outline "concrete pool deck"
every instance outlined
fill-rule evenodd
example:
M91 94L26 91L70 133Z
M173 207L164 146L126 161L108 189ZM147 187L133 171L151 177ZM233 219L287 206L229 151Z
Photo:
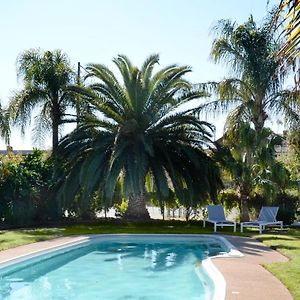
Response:
M276 251L271 249L255 239L243 237L231 236L224 236L228 241L244 254L244 257L234 258L214 258L213 263L224 276L226 283L226 300L289 300L293 298L287 288L274 276L261 265L264 264L279 262L287 262L288 258Z
M276 262L285 262L289 260L278 252L267 247L256 240L251 238L232 236L224 236L228 241L244 254L244 257L230 258L222 258L220 257L212 259L214 264L225 278L226 284L226 299L229 300L279 300L288 300L293 299L286 287L275 277L264 268L263 269L262 264ZM87 235L77 236L63 237L54 239L21 246L3 251L0 251L0 263L8 262L18 257L20 258L37 252L50 250L58 247L86 240Z

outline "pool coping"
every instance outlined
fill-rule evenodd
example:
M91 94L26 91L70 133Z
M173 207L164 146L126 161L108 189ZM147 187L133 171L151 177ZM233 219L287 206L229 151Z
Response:
M232 246L233 256L228 256L220 255L208 258L204 264L213 271L217 271L224 281L218 281L221 286L219 290L218 298L214 296L214 299L224 299L225 295L227 300L236 299L241 299L245 300L250 299L283 299L287 300L292 298L284 285L275 277L260 265L266 263L280 261L287 261L288 259L277 252L265 246L261 243L252 238L248 238L233 236L229 236L217 234L137 234L135 235L171 236L184 237L182 236L210 237L217 238L228 242L227 246ZM63 237L53 239L21 246L2 251L0 251L0 267L4 267L11 264L24 260L28 258L63 248L84 243L94 237L107 236L133 236L134 234L96 234L91 235L83 235ZM253 253L251 262L251 255L248 253L244 256L235 255L239 249L243 252L244 248L239 245L241 240L246 240L250 243L254 243L257 247L263 247L267 253L271 252L271 259L270 255L265 257L264 253L260 253L261 258L258 262L254 258L257 254ZM265 288L253 288L250 281L255 281L257 277L262 283L268 278L268 293ZM249 266L249 261L256 267L255 271L249 270L252 276L249 282L249 274L240 274L239 270L245 268L245 263ZM270 291L279 297L270 298ZM235 283L236 279L239 283L239 286ZM250 287L251 293L248 292Z

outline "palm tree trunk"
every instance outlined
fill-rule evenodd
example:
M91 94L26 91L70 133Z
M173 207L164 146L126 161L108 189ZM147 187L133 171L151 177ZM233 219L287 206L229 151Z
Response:
M52 137L52 150L54 153L58 145L58 141L59 131L58 126L59 126L57 121L55 120L53 120Z
M144 194L138 195L133 195L133 194L129 196L129 198L128 207L123 217L124 219L135 220L150 220L150 216L148 211L146 208L145 196Z
M248 201L249 197L247 189L243 184L240 188L240 196L241 218L241 222L246 222L250 220L249 216L248 205Z
M52 110L51 114L52 120L52 150L54 153L58 145L59 139L59 132L60 116L60 112L58 100L58 98L57 96L53 98L52 103Z

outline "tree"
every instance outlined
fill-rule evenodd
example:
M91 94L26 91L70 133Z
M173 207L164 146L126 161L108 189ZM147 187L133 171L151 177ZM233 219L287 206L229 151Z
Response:
M3 139L4 137L5 142L9 145L10 139L10 131L9 116L7 110L3 109L0 102L0 135Z
M293 66L295 73L295 80L296 88L299 88L300 80L300 58L299 54L300 36L300 0L281 0L273 20L277 29L284 25L284 28L281 32L281 36L283 36L284 42L279 50L278 55L280 57L284 70L290 66Z
M217 188L221 185L218 170L213 162L203 150L202 146L210 143L212 126L208 123L201 121L194 116L179 109L182 104L190 100L203 96L203 92L193 91L189 82L182 78L187 73L191 71L189 67L173 65L163 68L153 75L153 69L159 61L158 55L151 55L144 63L141 69L136 68L127 57L120 55L113 60L121 74L123 83L119 82L113 72L103 65L99 64L89 64L86 69L89 73L86 78L93 78L93 83L86 88L74 87L80 94L85 95L90 103L90 109L93 113L88 117L70 134L63 139L59 146L60 160L65 163L66 177L60 194L66 199L72 200L80 192L83 201L88 201L96 191L102 191L102 199L108 202L112 199L118 181L122 177L123 192L129 200L128 207L124 217L130 219L149 219L149 214L145 205L146 186L145 182L147 174L153 178L156 192L162 202L169 194L169 188L173 189L180 201L184 202L187 189L190 199L195 195L216 197Z
M267 119L272 115L277 114L277 115L284 114L288 124L293 125L299 123L299 100L300 94L298 90L284 90L285 74L280 74L280 66L279 59L276 55L280 46L276 40L274 31L271 26L269 18L260 28L254 21L251 16L246 23L239 25L228 20L222 20L213 28L217 36L213 43L211 55L215 63L223 63L228 66L229 70L234 77L224 79L220 82L212 82L200 85L216 95L217 99L198 108L200 111L205 105L206 110L221 111L230 111L227 120L227 127L229 127L237 122L244 121L252 124L257 133L263 128Z
M276 115L284 114L289 125L294 126L299 123L299 91L295 90L283 90L286 74L280 73L280 68L279 59L276 55L280 46L276 40L274 31L271 26L272 18L269 18L260 28L254 21L251 16L242 26L227 20L222 20L213 28L217 36L213 43L211 55L215 63L224 63L229 69L233 77L224 79L220 82L211 82L204 84L198 86L214 94L216 99L198 107L195 112L207 111L220 112L229 112L225 125L225 129L238 134L232 141L233 145L238 144L240 138L238 130L231 130L240 124L248 124L249 129L253 128L254 142L258 142L264 134L265 121L272 115ZM240 199L246 208L245 195L249 193L249 188L251 184L245 181L240 190ZM241 152L241 157L246 153L245 158L243 162L245 170L244 174L251 167L248 152ZM242 214L244 220L248 218L244 208ZM245 180L250 180L250 176L246 176ZM254 148L259 147L258 143Z
M40 137L49 130L52 130L52 140L53 152L58 145L59 135L59 129L62 124L70 122L76 122L76 115L71 115L67 113L68 108L75 107L75 100L68 88L71 83L74 83L75 77L74 73L67 55L59 50L49 51L43 51L39 49L31 49L21 53L17 60L18 76L23 78L24 82L24 88L15 94L9 105L9 112L14 123L20 126L23 133L26 126L30 123L33 109L37 108L40 110L35 119L35 126L34 130L36 135Z
M283 193L285 188L289 186L289 173L282 163L278 162L275 157L275 147L282 143L282 138L274 133L268 128L263 128L258 135L252 127L247 123L238 123L227 130L222 139L222 143L219 144L215 153L215 158L221 165L221 166L231 174L234 186L238 190L240 197L241 221L249 221L248 203L251 196L258 192L271 203L279 193Z

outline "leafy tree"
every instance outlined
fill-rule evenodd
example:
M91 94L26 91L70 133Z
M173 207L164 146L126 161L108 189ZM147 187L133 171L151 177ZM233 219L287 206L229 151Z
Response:
M281 161L287 168L290 171L291 175L291 180L292 180L299 183L299 190L300 188L300 131L299 129L295 129L288 133L290 134L289 135L285 137L288 139L289 146L287 152L280 153L278 157L279 161Z
M218 150L215 154L215 159L231 174L233 182L239 193L240 197L241 221L249 221L249 216L248 205L250 197L256 192L260 194L265 198L268 198L270 203L279 193L283 193L289 184L289 173L281 163L276 160L275 155L275 147L281 143L281 137L275 134L269 128L263 128L258 134L252 129L248 123L241 123L229 129L223 137L222 145L218 145Z
M40 221L44 221L52 217L56 212L55 203L51 199L51 192L53 169L53 165L51 160L45 158L43 152L39 150L35 150L33 153L24 157L11 154L10 155L1 157L0 176L0 218L4 220L6 223L21 224L26 224Z
M39 112L35 118L35 126L34 130L37 137L41 137L50 130L52 131L52 141L53 151L57 147L59 138L59 129L62 124L76 121L76 117L67 113L68 108L75 107L75 99L70 91L68 91L68 87L76 78L67 55L59 50L49 51L43 51L39 49L31 49L21 53L17 60L18 76L22 77L24 81L24 87L21 91L17 92L11 101L9 107L10 114L15 124L19 125L23 133L26 125L30 123L33 109L38 108Z
M66 178L60 193L66 199L73 199L78 192L82 191L82 201L89 200L95 191L102 191L102 199L111 203L118 179L122 178L123 192L129 200L128 207L124 217L132 219L149 219L149 214L145 206L146 180L147 175L152 176L155 184L155 190L161 201L169 196L169 188L173 189L180 201L184 202L186 189L191 200L194 195L205 195L215 197L217 189L221 184L217 168L201 146L210 143L212 126L208 123L201 121L194 116L179 109L182 104L190 100L203 96L203 92L193 91L189 82L182 78L187 73L191 71L189 67L173 65L164 68L153 74L153 69L159 60L158 55L153 55L146 59L140 70L136 68L126 56L121 55L113 60L121 74L122 84L110 70L102 64L91 64L87 66L88 74L86 78L92 78L94 82L84 89L78 87L74 89L88 98L92 114L84 120L80 126L62 140L59 146L60 159L65 162Z

